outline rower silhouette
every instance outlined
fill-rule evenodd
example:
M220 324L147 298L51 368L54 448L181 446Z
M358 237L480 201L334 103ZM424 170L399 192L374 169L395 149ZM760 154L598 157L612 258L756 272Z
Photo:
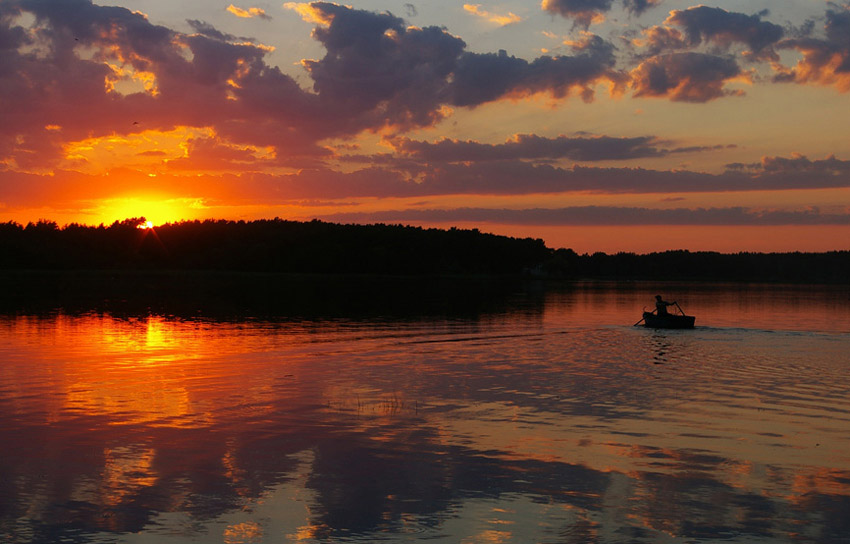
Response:
M656 301L655 303L657 315L661 316L662 315L669 315L667 308L669 306L675 305L677 302L670 302L664 301L660 294L655 296Z

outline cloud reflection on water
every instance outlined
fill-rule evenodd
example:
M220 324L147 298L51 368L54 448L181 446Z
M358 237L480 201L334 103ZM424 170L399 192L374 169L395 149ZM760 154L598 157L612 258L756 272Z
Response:
M641 542L748 538L753 541L840 541L850 530L844 515L850 508L850 462L847 458L846 372L837 356L847 344L846 336L735 334L710 330L663 333L621 326L576 322L593 308L597 319L627 323L632 309L622 294L575 292L508 296L494 311L402 319L362 318L250 320L185 319L156 313L123 318L107 314L17 316L0 319L5 365L1 383L0 534L12 542L123 540L239 542L408 540L423 537L446 541Z

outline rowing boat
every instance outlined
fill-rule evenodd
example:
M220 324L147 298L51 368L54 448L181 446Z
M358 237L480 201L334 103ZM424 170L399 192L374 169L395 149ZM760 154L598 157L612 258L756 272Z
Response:
M652 328L689 329L694 328L695 322L695 316L669 314L663 315L657 315L652 312L643 312L643 316L644 326Z

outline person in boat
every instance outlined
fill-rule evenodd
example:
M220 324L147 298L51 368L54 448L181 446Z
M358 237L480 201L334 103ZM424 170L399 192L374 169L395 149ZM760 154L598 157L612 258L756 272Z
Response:
M660 294L655 296L656 301L655 303L656 309L656 313L660 316L669 315L667 307L676 304L676 302L670 302L664 301Z

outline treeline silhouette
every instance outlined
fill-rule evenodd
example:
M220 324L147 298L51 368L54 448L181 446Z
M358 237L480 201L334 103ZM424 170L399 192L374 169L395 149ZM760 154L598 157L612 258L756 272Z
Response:
M639 254L621 252L616 254L597 253L580 255L569 249L559 249L552 252L550 259L543 265L544 275L555 277L607 279L638 279L696 281L773 282L806 283L841 283L850 284L850 251L836 251L817 253L765 253L743 252L732 254L713 252L693 252L681 250Z
M454 228L446 230L394 225L346 225L317 221L302 222L283 220L229 221L221 220L187 221L160 226L153 229L139 229L144 218L132 218L106 226L90 226L71 224L61 228L55 222L41 221L24 226L11 222L0 225L0 253L3 257L1 266L7 269L78 270L82 269L181 270L209 270L308 273L403 274L517 274L546 260L552 253L540 239L519 239Z
M208 220L173 223L150 229L139 229L145 218L131 218L105 226L68 225L61 228L52 220L22 225L14 222L0 223L0 268L10 270L196 270L246 272L415 275L456 274L515 275L559 279L630 279L850 283L850 251L815 253L745 253L727 254L680 250L655 253L579 254L570 249L549 249L541 239L522 239L483 233L475 229L440 229L395 225L347 225L317 221L301 222L278 219L249 221Z

